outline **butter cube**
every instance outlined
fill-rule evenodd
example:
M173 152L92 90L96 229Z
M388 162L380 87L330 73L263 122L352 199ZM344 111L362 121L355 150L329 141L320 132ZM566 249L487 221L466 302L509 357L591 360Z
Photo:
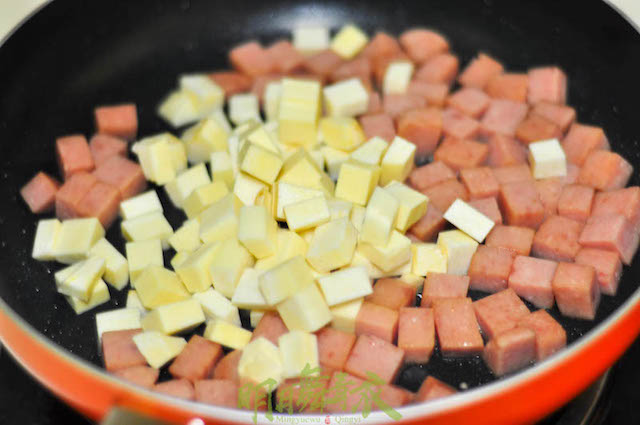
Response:
M135 308L137 309L143 314L147 312L147 309L143 306L141 301L138 295L136 290L129 290L127 294L126 304L126 308Z
M341 167L336 186L335 197L352 202L357 205L366 206L374 189L378 184L380 177L380 167L371 165L357 163L345 162Z
M240 278L234 292L231 302L234 305L240 308L249 309L253 309L257 308L262 309L267 309L269 306L261 292L259 286L259 277L263 272L250 268L246 268Z
M339 330L350 333L355 333L355 325L357 316L363 302L363 298L359 298L342 304L331 307L330 312L332 317L331 324L332 327Z
M282 79L282 91L280 100L278 113L279 131L279 138L283 143L301 146L311 146L315 144L317 140L317 122L321 112L321 84L317 81L287 78Z
M221 242L209 266L209 272L213 283L213 287L228 298L232 297L239 279L242 273L246 268L254 265L254 259L247 249L239 243L237 239L231 238Z
M402 233L404 233L423 216L426 212L429 200L427 196L411 188L405 184L395 181L390 182L384 189L399 202L398 214L395 223L395 228Z
M184 300L160 306L151 311L143 317L141 321L142 327L145 331L157 331L169 335L188 331L205 322L205 317L200 304L198 300L193 299Z
M182 89L188 90L195 94L199 99L202 110L208 112L223 107L225 94L223 89L206 75L204 74L186 74L179 77L179 87Z
M276 249L276 236L278 225L271 215L264 206L245 206L240 209L238 229L238 240L257 258L264 258L274 254Z
M196 121L202 116L202 112L199 107L200 101L197 95L190 90L182 90L172 91L162 102L157 109L157 113L166 121L174 127L179 127Z
M172 135L169 135L168 141L169 143L169 151L171 155L171 163L175 170L176 175L181 172L187 168L187 155L186 148L183 142L179 139Z
M275 218L281 221L285 221L284 207L301 201L324 196L323 192L319 190L284 182L277 182L274 186L274 196L275 200L274 205L274 214Z
M171 266L174 270L185 262L192 252L190 251L180 251L175 254L170 261Z
M329 222L318 227L315 232L309 246L307 254L307 260L316 271L323 273L327 273L333 270L347 265L351 262L357 241L357 231L348 218L344 217Z
M163 249L169 249L168 239L173 235L173 229L162 213L158 212L153 212L145 215L122 221L121 224L121 231L126 240L136 242L157 239L161 241Z
M133 218L148 214L148 213L157 212L163 213L163 208L155 190L150 190L148 191L125 200L120 203L120 214L124 220Z
M200 225L197 219L191 219L184 222L180 228L178 228L168 240L169 243L176 252L187 251L192 252L199 248L202 244L199 234L200 230Z
M411 240L397 231L393 230L386 245L375 245L367 243L360 243L359 248L365 257L367 257L372 263L383 271L390 271L399 267L410 261L411 257Z
M381 169L380 184L384 186L391 182L393 179L403 183L414 167L414 161L416 149L416 145L398 136L396 136L383 157L381 164Z
M135 280L148 265L154 265L163 266L164 262L163 258L162 247L160 240L156 239L136 242L130 242L125 245L125 249L129 272L129 279L133 287L135 287Z
M185 339L180 337L174 337L168 336L156 331L149 331L135 335L133 338L134 343L149 365L154 368L159 369L181 353L187 343Z
M229 193L219 200L212 204L199 215L200 227L200 238L205 243L215 242L225 240L229 238L235 238L237 234L238 218L238 214L241 204L238 199L233 193Z
M314 280L309 267L302 256L296 256L266 271L259 276L259 287L262 294L269 305L275 305L281 302L290 296L313 284Z
M325 166L324 157L321 151L320 150L319 146L315 146L313 150L309 151L309 156L313 159L317 166L320 170L324 170Z
M357 120L350 117L345 117L338 116L322 118L320 122L320 126L324 139L328 146L347 152L351 152L363 143L365 139L364 133Z
M214 183L220 182L224 182L229 190L234 187L233 186L235 175L230 155L227 151L219 151L217 152L212 152L210 156L211 177Z
M182 139L186 150L188 161L192 163L198 163L207 161L212 153L218 151L226 151L228 148L228 140L229 134L219 122L213 118L207 118L189 128L182 134Z
M443 216L448 221L480 243L484 240L495 224L493 220L477 210L467 203L460 199L456 199L447 210Z
M110 300L110 296L108 288L106 284L102 279L98 279L92 290L88 301L86 302L72 296L67 296L65 297L77 315L81 314L98 306L105 303Z
M314 198L287 205L284 208L285 215L289 229L295 231L299 231L315 227L329 221L330 217L330 213L326 199L323 196Z
M375 265L366 257L363 254L359 249L355 250L352 260L349 266L352 267L356 267L360 266L364 267L367 271L368 276L373 279L376 279L388 276L390 272L385 272L383 271Z
M447 257L445 251L438 244L430 243L414 243L411 245L412 257L412 265L411 272L415 275L425 277L430 273L434 272L439 273L447 273Z
M105 233L104 229L100 223L96 218L78 218L63 221L53 244L52 254L58 262L69 264L86 259L89 251L96 241L104 237Z
M306 368L314 369L319 367L318 350L318 344L316 335L306 332L295 330L282 335L278 339L278 344L281 355L284 368L284 378L293 378L301 376L301 372Z
M334 37L331 42L330 49L346 60L352 59L354 57L365 47L368 41L367 35L359 28L352 24L344 26Z
M251 119L258 121L261 121L259 110L259 104L257 96L251 93L245 93L241 94L236 94L230 97L228 101L229 111L229 117L232 123L236 125L239 125Z
M146 309L153 309L160 306L188 299L190 296L184 287L177 274L160 266L154 265L148 265L140 274L136 280L136 288L137 294Z
M289 330L300 330L310 332L314 332L329 323L332 317L328 307L320 291L315 283L313 283L298 291L277 305L277 309L283 321Z
M344 217L349 218L354 205L352 202L335 199L331 199L327 201L331 216L331 220L335 220Z
M379 137L375 136L352 152L351 151L350 158L354 161L371 165L379 165L383 157L389 146L388 142Z
M100 342L103 333L111 331L135 329L141 328L141 322L140 320L141 314L140 310L133 308L122 308L95 314L97 315L95 316L98 339Z
M94 243L88 254L92 257L102 258L105 263L104 278L106 282L112 285L116 289L121 290L127 285L129 278L129 272L127 260L107 239L103 238Z
M303 26L296 28L294 28L292 32L293 44L296 49L304 54L308 55L316 53L329 48L329 30L327 27L315 26Z
M258 385L270 379L275 380L275 386L279 385L283 380L284 367L281 354L277 346L264 337L259 337L245 346L242 352L238 365L238 375L240 379Z
M263 182L252 177L244 173L239 172L236 177L235 183L233 188L233 192L243 205L256 205L261 195L270 188L269 186Z
M371 281L365 268L361 267L351 267L336 271L328 275L319 278L318 282L327 303L330 307L367 296L373 292Z
M416 288L418 291L422 291L423 284L425 279L424 276L417 275L412 273L405 273L400 276L400 280L405 283Z
M460 230L451 230L440 232L437 239L437 243L442 249L446 255L447 259L447 273L457 275L466 275L472 258L477 248L478 244L475 240Z
M361 115L367 112L369 105L369 95L359 78L350 78L325 87L323 90L324 99L328 115L333 116L352 117Z
M78 267L72 270L70 274L61 283L56 290L62 294L75 297L84 302L89 302L94 286L103 275L105 262L102 258L93 257L86 260L82 261Z
M224 295L212 288L210 288L205 291L193 294L194 299L198 300L207 319L211 320L218 319L228 322L237 326L241 326L238 308L229 301Z
M267 310L251 310L250 313L250 323L251 327L255 328L264 315L266 311Z
M225 113L222 108L222 107L213 110L208 116L209 117L215 119L223 128L229 135L232 131L231 125Z
M146 143L140 142L139 148L137 154L139 162L146 179L160 185L166 184L174 179L177 171L174 162L174 151L170 146L170 144L164 135L160 135Z
M375 245L383 246L388 242L390 234L394 227L399 208L399 203L396 198L384 189L376 186L367 206L360 236L360 241Z
M59 234L61 223L58 219L42 219L44 220L39 220L36 231L32 253L32 258L41 261L49 261L55 259L54 250L54 245Z
M320 190L324 192L326 196L333 196L334 188L334 184L330 177L320 169L314 160L305 149L300 149L286 159L283 165L279 182L283 182Z
M209 268L220 246L218 243L204 245L194 252L190 254L184 262L176 267L174 267L176 272L189 292L192 293L206 291L212 284Z
M406 93L414 71L414 66L412 62L408 61L397 61L389 64L386 69L383 80L383 94L402 94Z
M283 164L283 162L279 155L258 145L248 142L246 142L239 152L239 166L240 170L268 184L272 184L277 177Z
M214 319L209 321L204 332L204 338L229 348L236 349L243 349L248 344L251 339L252 333L249 331L241 327L220 319Z
M267 270L287 260L299 255L304 257L307 252L307 242L299 235L295 232L283 229L278 229L276 235L276 245L277 247L275 255L274 255L258 260L255 265L256 270Z
M326 145L320 148L320 152L321 152L324 158L325 164L326 162L328 172L331 179L336 180L338 179L341 167L350 157L349 153Z
M164 186L165 190L171 201L176 207L181 208L186 198L196 189L211 183L208 172L204 164L200 163L182 172L173 180Z
M545 178L566 176L567 173L566 158L563 148L557 139L550 139L529 144L529 162L532 168L532 172L535 179L541 179Z
M354 205L350 215L350 220L356 229L359 235L361 233L365 215L366 213L366 208L362 206L358 205Z
M282 86L279 81L277 82L271 82L267 84L265 88L264 95L263 107L267 120L271 121L273 120L277 120L278 116L278 112L281 94L282 90Z
M272 133L267 126L256 122L256 126L253 126L248 130L240 135L243 144L250 143L263 148L274 154L281 156L281 151L277 137L277 133Z

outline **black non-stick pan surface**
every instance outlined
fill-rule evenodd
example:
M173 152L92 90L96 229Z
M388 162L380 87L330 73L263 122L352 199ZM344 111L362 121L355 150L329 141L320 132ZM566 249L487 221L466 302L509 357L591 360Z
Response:
M486 52L502 61L508 70L523 71L537 65L558 64L569 75L569 103L577 109L579 121L604 127L613 149L640 167L638 104L640 100L640 35L623 17L602 1L497 1L493 0L347 1L188 1L184 0L56 1L43 8L10 37L0 49L0 297L34 328L72 353L100 367L101 361L95 334L94 313L124 306L126 291L112 291L112 301L78 317L55 290L53 274L61 265L34 261L30 256L37 219L20 199L18 189L40 169L56 175L54 138L71 133L93 134L92 110L97 105L132 101L138 105L141 137L170 129L155 113L156 106L175 85L179 73L228 69L226 54L233 45L252 38L267 43L281 37L288 37L294 25L315 24L328 25L334 30L346 22L354 22L370 33L382 29L395 35L412 26L432 27L447 36L463 67L478 51ZM428 364L404 368L396 383L414 391L428 373L460 388L472 388L495 379L479 358L444 360L437 350ZM555 307L550 313L565 326L570 344L604 320L636 290L640 269L638 260L625 269L617 297L604 296L595 321L565 319ZM185 217L162 198L170 222L176 228ZM108 232L108 238L123 252L123 242L117 221ZM631 184L640 183L635 172ZM471 293L474 300L485 294ZM166 265L172 253L166 253Z

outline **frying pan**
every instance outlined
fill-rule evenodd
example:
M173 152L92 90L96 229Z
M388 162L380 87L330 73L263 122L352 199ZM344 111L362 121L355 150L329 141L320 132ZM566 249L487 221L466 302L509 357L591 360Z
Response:
M374 1L198 1L150 0L99 2L72 0L49 3L26 22L0 47L0 237L0 337L10 352L41 382L81 412L98 420L114 407L124 407L150 416L183 423L196 416L210 422L249 422L251 413L182 401L146 391L110 377L99 368L101 361L95 335L94 313L123 306L127 291L113 291L109 304L77 317L56 292L52 274L60 265L36 262L29 257L37 220L19 199L18 189L39 169L56 174L53 138L70 133L93 133L92 110L95 105L133 101L138 105L141 136L169 129L155 114L156 106L182 73L227 68L226 51L241 41L258 38L265 43L289 35L293 26L314 23L336 28L347 22L355 22L370 33L379 29L397 34L411 26L428 26L445 34L464 65L480 50L499 58L509 70L524 70L535 65L557 64L569 74L569 101L577 110L579 121L604 127L613 148L639 167L640 163L637 129L637 77L640 73L640 34L605 2L435 0L396 2ZM479 358L444 360L437 351L427 365L405 367L396 383L415 391L427 374L468 390L445 399L398 409L406 421L417 423L519 423L535 421L568 401L614 363L640 331L640 292L636 290L640 269L640 259L624 270L618 296L604 296L594 321L574 320L561 316L555 307L550 313L567 329L569 348L544 362L511 377L495 380ZM107 233L121 251L123 243L117 223ZM183 217L169 207L168 218L175 227ZM386 421L385 414L372 412L369 421ZM640 183L635 173L630 184ZM475 300L484 294L470 293Z

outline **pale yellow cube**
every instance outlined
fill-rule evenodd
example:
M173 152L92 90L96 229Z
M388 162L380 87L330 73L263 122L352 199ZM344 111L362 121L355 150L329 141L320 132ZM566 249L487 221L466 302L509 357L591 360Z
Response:
M179 77L179 85L181 89L188 90L196 94L200 101L201 107L203 110L210 111L223 107L225 94L223 89L205 74L186 74Z
M447 273L457 275L466 275L473 256L478 246L478 242L460 230L449 230L440 232L437 239L437 243L445 253L447 257Z
M121 222L121 231L126 240L132 242L137 242L151 240L160 240L162 244L163 249L169 249L168 239L173 235L173 229L162 213L158 212L153 212L148 214L130 219Z
M232 131L232 128L230 123L222 107L214 109L210 114L209 112L208 117L215 119L225 130L229 135Z
M155 190L150 190L148 191L125 200L120 203L120 214L124 220L133 218L155 212L163 213L163 208Z
M206 318L210 320L219 319L230 323L236 326L241 326L238 307L232 304L224 295L212 288L210 288L205 291L193 294L193 298L197 300L200 303Z
M147 309L143 306L141 301L138 295L136 290L129 290L127 294L126 304L126 308L135 308L139 310L144 315L147 311Z
M242 172L238 172L233 188L233 192L243 205L256 205L262 195L269 190L269 185Z
M182 172L173 180L165 185L164 188L174 206L181 208L186 198L196 189L211 183L207 169L204 163L200 163Z
M285 221L284 207L291 204L306 200L324 196L324 193L320 190L279 181L274 186L274 197L275 201L273 210L275 218L281 221Z
M200 101L198 96L190 90L182 89L171 92L162 102L157 109L157 113L165 120L175 128L197 121L202 115L200 108Z
M267 126L257 122L258 126L252 127L248 130L239 136L243 147L247 142L263 148L274 154L281 156L282 153L276 135L271 132Z
M204 332L204 338L229 348L242 350L251 340L252 333L249 331L241 327L220 319L214 319L209 321Z
M256 144L247 141L243 146L239 152L238 160L240 170L268 184L272 184L277 177L284 162L279 155Z
M228 298L232 297L239 279L245 268L254 266L254 259L247 249L243 246L234 237L221 242L209 266L209 271L213 284L214 288Z
M200 225L197 219L192 219L190 220L186 220L180 228L178 228L168 240L169 243L176 252L187 251L192 252L199 248L202 244L199 234L200 230Z
M32 258L41 261L50 261L55 259L54 250L54 246L61 227L61 222L57 219L47 219L39 220L36 231L32 252Z
M299 235L295 232L284 229L278 229L276 234L277 246L276 252L274 255L258 260L255 265L256 270L267 270L287 260L299 255L304 257L307 253L308 245L306 241Z
M175 170L176 175L186 169L188 165L187 160L187 155L186 148L184 144L181 140L176 137L172 135L168 135L169 149L171 156L171 163Z
M376 186L367 206L360 235L360 240L370 244L382 246L386 245L389 239L390 234L394 227L399 208L399 203L396 198L384 189Z
M257 386L268 380L273 380L277 387L283 380L284 367L281 354L277 346L264 337L259 337L244 346L238 365L238 375L240 379L246 382L250 382Z
M350 78L330 85L323 88L323 92L325 104L328 115L333 116L352 117L361 115L367 112L369 105L369 95L362 82L359 78Z
M270 121L278 119L278 114L279 106L282 90L282 84L278 81L276 82L271 82L266 85L264 92L263 108L265 113L266 119Z
M233 187L235 176L234 170L231 158L229 153L225 151L219 151L215 152L212 152L210 156L211 178L214 183L221 182L225 183L228 189L234 188Z
M145 268L149 265L154 265L163 266L164 262L163 258L162 247L160 240L156 239L136 242L130 242L125 245L125 249L129 272L129 279L133 287L135 287L135 281L144 268Z
M425 277L430 273L447 273L447 257L445 251L438 244L430 243L414 243L411 245L412 257L412 265L411 272L415 275Z
M367 35L358 27L352 24L348 24L343 27L334 37L331 42L330 47L334 52L346 60L352 59L354 57L365 47L368 41Z
M359 298L342 304L331 307L330 312L332 317L331 322L332 327L339 330L350 333L355 333L355 329L356 319L363 302L363 298Z
M328 306L316 284L312 283L292 295L277 305L277 309L283 321L289 330L300 330L308 332L314 332L321 328L330 322L332 317Z
M154 265L148 265L140 274L136 280L136 288L137 294L146 309L153 309L160 306L188 299L190 295L187 291L175 272L166 269L160 266Z
M159 185L163 185L173 180L176 176L176 168L174 162L174 151L170 146L170 144L165 137L155 139L151 142L147 143L137 142L140 143L137 155L141 167L146 179Z
M336 199L331 199L327 201L329 208L331 216L331 220L335 220L344 217L349 218L354 205L352 202Z
M59 262L69 264L86 259L89 251L96 241L104 237L105 233L104 229L101 224L97 219L93 218L81 218L64 220L61 225L52 247L52 256Z
M330 307L370 295L373 291L371 280L365 267L359 267L351 267L336 271L318 279L318 284L321 289L327 303Z
M399 204L398 214L394 225L397 231L404 233L426 213L429 200L427 196L411 188L405 184L395 181L390 182L384 189L397 200Z
M263 272L252 268L246 268L240 278L234 292L231 302L234 305L240 308L247 309L269 309L270 307L263 296L259 286L259 277Z
M321 85L318 81L287 78L282 79L282 89L278 111L279 133L279 139L284 143L301 146L311 146L316 143L317 137L317 122L321 112Z
M367 271L368 276L374 279L382 278L383 277L388 276L389 272L385 272L375 265L358 249L356 249L349 267L356 267L360 266L364 267Z
M104 280L115 288L119 290L123 289L127 285L129 278L129 272L127 260L107 239L103 238L95 243L89 251L89 256L101 258L105 261Z
M306 55L310 55L329 48L330 41L329 30L327 27L319 26L312 26L307 25L294 28L292 32L293 45L297 50Z
M278 225L271 215L264 206L245 206L240 209L238 229L238 240L257 258L264 258L274 254L277 246L276 236Z
M390 271L398 268L411 260L411 240L396 230L393 230L386 245L375 245L367 243L360 243L358 248L362 253L366 257L376 266L385 271Z
M350 158L354 161L371 165L379 165L390 144L383 139L377 136L375 136L359 147L350 154Z
M299 377L305 368L313 370L319 367L319 361L317 337L313 334L303 331L295 330L282 335L278 339L278 344L282 359L284 370L283 374L285 378L292 378Z
M556 139L550 139L532 143L528 145L529 151L529 162L531 165L533 175L535 179L541 179L555 177L562 177L567 175L567 164L566 156L560 142Z
M306 256L307 260L315 270L322 273L326 273L349 264L351 262L355 249L357 241L357 232L355 228L348 218L344 217L322 225L317 228L309 245L308 251Z
M342 117L341 116L321 118L320 125L324 140L329 147L347 152L351 152L359 146L365 141L365 135L357 120L350 117Z
M366 208L362 206L358 205L354 205L350 215L350 220L356 229L359 235L362 230L362 226L364 221L364 219L366 212Z
M349 201L361 206L366 206L374 189L378 184L380 177L380 167L372 165L357 163L345 162L340 169L340 171L336 186L335 193L336 198L338 198Z
M220 246L220 243L213 243L204 245L194 252L190 254L186 260L181 264L174 268L176 272L189 292L192 293L205 291L212 286L212 280L209 272L209 268Z
M233 193L229 193L219 200L212 204L199 215L200 227L200 238L204 243L208 243L220 241L237 237L238 215L241 205L240 201Z
M309 151L309 156L313 159L317 166L320 170L324 170L325 166L324 157L321 151L320 150L320 145L317 145L314 149Z
M414 66L412 62L408 61L397 61L389 64L386 69L383 80L383 86L382 90L384 94L404 94L406 93L414 71Z
M135 308L122 308L99 313L95 316L98 339L100 342L103 333L113 331L135 329L141 328L141 313L139 309Z
M409 285L414 287L419 291L421 291L425 278L422 276L411 273L405 273L401 275L399 279L403 282Z
M168 336L156 331L147 331L134 336L133 341L140 352L146 360L149 365L154 368L159 369L181 353L187 343L185 339L180 337L174 337Z
M189 128L182 134L182 139L186 150L188 161L192 163L199 163L207 161L212 153L218 151L226 151L228 148L228 140L229 134L219 122L213 118L208 118Z
M98 279L92 290L88 301L86 302L78 298L71 296L67 296L65 297L76 314L78 315L90 310L110 300L110 294L107 285L102 279Z
M314 198L287 205L284 208L285 215L289 229L295 231L299 231L312 228L329 221L330 217L330 213L326 199L323 196Z
M257 96L251 93L243 93L241 94L235 94L228 99L229 117L232 123L236 125L239 125L249 120L255 120L260 121L259 102Z
M387 150L381 161L381 168L380 183L383 187L394 180L404 182L414 167L414 162L416 150L416 145L398 136L396 136Z
M305 149L301 148L293 154L287 158L283 165L279 179L279 182L289 183L323 191L326 196L333 196L334 188L334 184L330 177L320 169L314 160Z
M71 271L64 281L63 280L57 288L59 293L77 298L82 301L89 302L94 286L102 276L104 272L105 263L102 258L92 257L81 262L79 266Z
M330 178L334 180L338 180L340 170L343 164L349 160L350 154L347 152L325 145L320 148L320 152L321 152L324 158Z
M175 254L170 261L171 266L174 270L185 262L192 252L190 251L180 251Z
M198 300L190 298L185 300L163 305L156 308L145 315L141 320L142 328L146 331L154 330L169 335L188 331L193 329L205 321L205 317L200 304Z
M474 239L478 242L483 242L486 237L495 225L494 221L467 203L460 199L456 199L450 206L444 214L443 217L448 221Z
M295 256L266 271L259 276L259 287L262 294L268 305L275 305L308 286L312 285L314 281L311 270L302 256Z

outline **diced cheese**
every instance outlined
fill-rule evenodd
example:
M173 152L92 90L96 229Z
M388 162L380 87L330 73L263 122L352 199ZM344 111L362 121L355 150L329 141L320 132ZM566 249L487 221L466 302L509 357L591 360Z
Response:
M250 323L251 327L255 328L264 315L266 311L267 310L251 310L250 313Z
M326 302L316 284L313 283L301 289L277 305L277 310L286 326L290 330L300 330L310 332L314 332L329 323L332 317Z
M41 261L49 261L55 259L53 249L61 227L61 222L57 219L47 219L39 220L36 231L32 253L32 258Z
M161 241L163 249L169 249L168 239L173 235L173 229L162 213L158 212L153 212L130 219L121 222L121 231L126 240L136 242L157 239Z
M396 61L398 62L393 62L387 66L384 76L383 83L383 94L402 94L406 93L414 71L414 66L412 62L408 61Z
M365 141L365 135L357 120L350 117L335 116L331 117L321 118L320 125L324 140L330 147L347 152L351 152L359 146Z
M456 199L447 210L443 216L448 221L474 239L478 242L483 242L486 237L495 225L494 221L467 203L460 199Z
M292 32L293 44L295 48L304 54L308 55L313 54L328 48L330 40L329 34L329 30L327 27L315 26L303 26L296 28L294 28Z
M232 297L239 279L245 268L250 267L254 265L254 259L247 249L243 246L234 237L221 242L209 266L209 272L213 283L213 287L228 298Z
M250 268L246 268L240 278L234 292L231 302L234 305L240 308L249 309L253 309L257 308L262 309L268 309L269 307L259 287L259 277L263 272Z
M67 296L65 297L77 315L81 314L98 306L105 303L110 300L110 294L107 285L102 279L98 279L92 290L88 301L86 302L72 296Z
M263 148L274 154L281 156L281 150L277 138L277 134L272 133L266 126L260 123L255 123L255 126L251 126L248 130L244 132L239 136L244 146L247 142Z
M233 193L229 193L219 200L212 204L199 215L200 227L200 238L205 243L215 242L236 237L237 233L238 219L238 214L241 204L237 197Z
M328 115L332 116L353 117L363 114L368 111L369 103L369 95L359 78L351 78L333 84L328 86L324 87L323 92L326 107Z
M209 268L220 245L219 243L213 243L204 245L194 252L190 254L184 262L176 267L174 267L176 272L189 292L192 293L205 291L213 284L209 272Z
M398 213L399 203L396 198L384 189L376 186L367 206L360 236L360 241L375 245L384 246L388 242L390 234L394 227Z
M366 257L376 266L385 271L390 271L399 267L410 261L411 257L411 240L398 231L393 230L386 245L375 245L367 243L360 243L358 248L362 253Z
M429 243L414 243L411 245L412 257L412 265L411 272L415 275L425 277L431 272L442 273L447 273L447 257L445 252L439 244Z
M268 190L269 186L263 182L252 177L242 172L239 172L236 177L235 183L233 188L233 192L243 205L255 205L263 193Z
M262 273L258 278L260 291L269 305L275 305L281 302L293 294L314 283L314 281L311 270L302 256L295 256Z
M363 164L359 163L345 162L340 169L340 171L336 186L335 195L338 198L349 201L361 206L366 206L374 189L378 184L380 176L380 167L372 165Z
M236 94L230 97L228 101L229 111L229 117L232 123L236 125L239 125L251 119L259 121L261 120L260 116L258 99L256 95L251 93L245 93L241 94Z
M89 256L101 258L105 261L104 280L118 290L122 290L127 285L129 278L129 272L127 260L107 239L103 238L95 243L89 251Z
M187 343L185 339L180 337L171 337L155 331L149 331L138 334L133 337L133 341L140 352L146 360L149 365L154 368L159 369L181 353Z
M143 305L147 309L153 309L160 306L188 299L190 295L186 290L178 277L174 272L157 265L148 265L140 274L136 280L136 291Z
M316 197L284 206L285 215L289 229L295 231L299 231L315 227L321 224L328 222L330 218L330 213L326 199L323 197Z
M145 268L149 265L154 265L163 266L164 262L163 258L162 247L160 240L156 239L151 240L126 243L125 248L129 271L129 279L133 287L135 287L135 281L144 268Z
M197 121L202 115L200 108L200 101L197 95L190 90L175 90L169 94L158 107L157 113L170 124L174 127L179 127Z
M264 206L245 206L240 209L238 229L238 240L257 258L264 258L274 254L276 249L276 234L278 226L276 222Z
M190 251L180 251L175 254L170 261L171 266L174 270L185 262L192 252Z
M323 192L319 190L284 182L278 182L274 185L275 193L275 209L274 214L277 219L283 221L285 220L284 207L298 202L323 196Z
M86 259L89 251L96 241L104 237L105 233L104 229L98 219L93 218L81 218L64 220L61 225L53 245L52 254L58 262L69 264Z
M194 251L202 245L199 234L200 230L200 225L197 219L191 219L184 222L180 228L178 228L168 240L169 243L176 252L185 251Z
M277 244L276 254L262 259L258 260L255 265L256 270L267 270L283 262L296 256L305 256L307 252L307 243L302 237L295 232L283 229L278 229L276 234Z
M240 150L238 159L240 170L268 184L272 184L277 177L283 164L280 155L251 142L246 142Z
M161 160L159 164L154 164L155 166L162 165L167 165L173 168L174 173L173 176L187 167L186 149L183 142L171 133L166 132L146 137L134 143L131 148L132 152L139 156L139 159L145 148L157 143L168 145L168 151L170 155L169 160L165 163L166 155L159 158ZM172 170L156 169L154 167L154 171L159 172L169 172ZM144 172L144 167L142 163L141 164ZM172 176L169 180L173 178Z
M174 206L181 208L186 198L196 189L211 183L208 172L204 164L200 163L182 172L173 180L164 186L165 190Z
M172 135L168 135L169 151L171 155L171 163L175 170L176 175L181 172L187 168L187 155L186 148L183 142L179 139Z
M120 203L120 214L124 220L133 218L150 213L155 212L163 213L163 208L155 190L150 190L148 191L125 200Z
M284 369L284 378L293 378L301 376L301 372L306 368L313 370L319 367L318 350L317 338L316 335L306 332L295 330L282 335L278 339L278 345L282 358Z
M232 304L224 295L212 288L208 288L206 291L193 294L193 296L201 305L203 312L208 320L219 319L233 324L237 326L241 326L238 307Z
M223 107L225 94L223 89L212 80L206 74L186 74L179 77L179 88L193 92L199 98L202 110L208 112Z
M103 275L105 262L102 258L92 257L84 261L66 277L57 288L58 292L66 295L75 297L84 302L89 302L94 286Z
M349 218L354 205L352 202L336 199L331 199L327 201L331 216L331 220L336 220L344 217Z
M332 327L349 333L355 333L355 325L357 316L363 302L363 298L359 298L342 304L331 307L330 312L332 317L331 324Z
M137 329L141 328L141 320L140 322L141 313L139 309L135 308L122 308L99 313L95 316L98 339L100 341L104 332L122 330Z
M279 134L279 138L283 143L306 146L311 146L317 142L317 122L321 112L321 84L317 81L287 78L282 79L282 91L278 110Z
M150 139L148 143L138 142L139 146L137 154L139 162L146 179L160 185L166 184L175 178L177 171L173 160L174 152L165 136L160 135L153 139Z
M324 157L320 149L319 145L309 152L309 156L313 159L317 166L320 170L324 170L325 166Z
M331 42L330 47L333 51L344 59L349 60L356 56L366 45L368 41L367 35L359 28L352 24L344 26L334 37Z
M389 143L383 139L377 136L375 136L349 154L351 159L358 162L371 165L379 165L383 157L389 146Z
M300 148L284 162L279 180L279 182L283 182L320 190L324 192L326 196L333 196L334 188L334 184L330 177L320 169L314 160L305 149Z
M320 151L322 154L326 163L328 172L331 179L336 180L338 179L341 167L349 158L349 153L343 151L326 145L320 148Z
M364 219L366 212L366 208L362 206L358 205L354 205L350 215L350 220L356 229L358 234L362 231L362 227Z
M217 152L212 152L210 156L211 177L214 183L220 182L224 182L229 190L233 187L234 179L234 174L231 158L229 153L225 151L221 151Z
M237 370L239 378L244 381L259 385L268 380L273 380L276 386L280 384L283 380L284 367L281 354L277 346L264 337L259 337L245 346L239 361Z
M411 286L415 286L418 291L422 291L422 287L425 279L424 276L417 275L412 273L405 273L400 276L400 280L405 283Z
M395 223L395 228L402 233L404 233L423 216L426 212L429 200L427 196L411 188L405 184L395 181L390 182L384 189L399 202L398 214Z
M215 118L207 118L187 129L182 135L183 140L189 162L194 163L198 163L208 161L212 152L217 151L226 151L228 148L228 133L220 123Z
M360 266L358 267L351 267L336 271L328 275L319 278L318 282L327 303L330 307L370 295L373 291L371 281L365 268Z
M139 310L143 314L147 312L147 309L143 306L141 301L138 295L136 290L129 290L127 294L126 305L127 308L135 308Z
M281 95L282 87L281 83L279 82L271 82L266 85L264 92L263 108L265 113L266 119L270 121L273 120L277 120L278 116L278 112L280 99Z
M213 110L208 116L209 117L215 119L223 128L227 133L231 133L232 131L231 125L225 113L222 108L222 107Z
M353 256L352 260L349 266L352 267L362 266L366 269L369 277L373 279L376 279L387 276L390 272L385 272L383 271L375 265L366 257L363 254L360 250L356 249Z
M214 319L209 321L204 332L204 338L233 349L243 349L248 344L251 339L252 333L249 331L241 327L220 319Z
M357 231L348 218L344 217L329 222L317 227L309 246L307 254L307 260L316 271L326 273L349 264L351 262L357 241Z
M437 243L444 251L447 257L447 274L462 275L466 275L472 258L477 248L478 244L475 240L460 230L449 230L440 232L437 239Z
M154 330L169 335L188 331L205 322L205 317L198 299L187 299L185 300L163 305L154 309L145 315L141 320L142 328L146 331Z
M404 182L414 167L414 161L416 149L416 145L398 136L396 136L383 157L381 165L380 185L385 186L393 180Z
M566 158L564 151L560 143L557 139L550 139L529 144L529 161L531 165L534 178L537 179L566 176L567 173Z

